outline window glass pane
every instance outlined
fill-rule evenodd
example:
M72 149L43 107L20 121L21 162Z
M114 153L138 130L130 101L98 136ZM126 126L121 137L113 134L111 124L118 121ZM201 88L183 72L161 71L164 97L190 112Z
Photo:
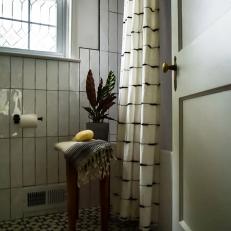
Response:
M56 27L44 26L33 24L31 24L30 31L31 35L30 36L30 49L33 50L47 51L54 52L56 51L56 36L57 32L56 31Z
M57 23L57 1L55 0L31 0L31 22L41 23L43 24L56 25Z
M26 23L18 22L9 20L1 19L0 20L0 46L6 47L17 48L27 49L28 47L28 24Z
M10 18L14 19L23 20L28 20L28 0L0 0L0 17Z
M61 51L64 49L61 47L62 41L60 41L58 46L57 31L63 31L62 18L63 13L59 10L59 12L62 14L58 16L58 9L66 10L64 8L60 8L63 6L63 0L0 0L0 47L6 47L32 50L54 52ZM60 40L62 40L62 35L60 35ZM56 22L60 22L59 26Z

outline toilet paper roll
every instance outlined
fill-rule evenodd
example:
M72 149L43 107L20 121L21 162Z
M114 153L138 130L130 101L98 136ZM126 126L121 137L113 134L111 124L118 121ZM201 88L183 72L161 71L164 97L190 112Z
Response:
M38 123L38 118L36 114L24 114L26 115L21 115L20 117L20 121L19 126L22 128L36 128Z

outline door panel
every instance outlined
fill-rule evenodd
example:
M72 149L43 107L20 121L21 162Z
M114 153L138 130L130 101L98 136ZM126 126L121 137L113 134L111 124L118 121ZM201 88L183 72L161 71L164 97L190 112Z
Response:
M231 100L231 45L230 41L231 35L231 1L225 0L218 1L198 0L193 1L185 0L172 0L172 55L177 57L177 64L178 68L177 75L178 86L177 91L172 90L173 106L173 161L172 165L173 173L173 231L189 230L196 231L227 231L231 230L231 221L228 217L231 213L231 183L228 178L231 174L228 163L231 163L231 108L230 104ZM181 39L182 34L183 46L179 47Z
M182 20L181 24L182 24L183 46L184 48L188 45L196 38L202 33L205 31L214 23L227 12L230 10L231 6L231 1L229 0L224 0L220 1L214 0L192 0L194 1L188 0L179 0L182 1Z
M230 214L231 202L230 191L231 193L231 186L230 182L231 170L230 166L231 160L231 134L230 130L231 126L231 109L230 105L231 99L231 85L216 89L181 98L180 101L180 116L181 120L180 125L180 192L180 218L191 230L204 231L231 230Z

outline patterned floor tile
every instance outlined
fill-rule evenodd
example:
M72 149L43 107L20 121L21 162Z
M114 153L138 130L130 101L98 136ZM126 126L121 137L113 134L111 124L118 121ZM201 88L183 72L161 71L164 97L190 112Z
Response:
M0 222L0 231L67 231L67 213L54 213L56 214L51 214L40 216L29 217L25 218L7 221ZM77 231L100 231L100 208L92 208L90 209L81 209L79 219L77 223ZM109 225L109 231L136 231L138 230L136 222L121 222L115 217L111 215Z

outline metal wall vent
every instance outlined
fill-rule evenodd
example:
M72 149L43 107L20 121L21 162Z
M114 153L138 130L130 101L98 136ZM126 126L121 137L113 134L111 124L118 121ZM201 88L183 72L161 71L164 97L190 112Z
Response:
M50 189L52 190L42 191L28 192L27 195L27 206L28 208L31 207L45 205L52 205L65 202L65 190L63 189Z
M48 204L52 204L61 203L65 201L65 191L62 189L58 189L60 190L49 190L47 193L47 202Z
M46 192L44 191L40 191L42 192L31 192L27 194L27 206L30 207L35 206L42 205L46 204Z

